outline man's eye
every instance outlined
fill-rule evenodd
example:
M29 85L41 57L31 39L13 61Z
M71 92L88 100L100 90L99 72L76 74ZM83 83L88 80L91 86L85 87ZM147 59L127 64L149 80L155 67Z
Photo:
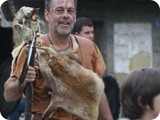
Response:
M74 14L74 10L70 9L68 11L69 14Z
M64 10L60 9L55 10L55 12L59 14L60 14L64 12Z
M90 34L90 32L85 32L86 35Z

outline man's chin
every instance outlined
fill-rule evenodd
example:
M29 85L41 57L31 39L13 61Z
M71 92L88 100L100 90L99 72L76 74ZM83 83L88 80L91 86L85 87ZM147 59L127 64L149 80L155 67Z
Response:
M72 32L69 30L60 30L58 31L59 35L66 36L67 36Z

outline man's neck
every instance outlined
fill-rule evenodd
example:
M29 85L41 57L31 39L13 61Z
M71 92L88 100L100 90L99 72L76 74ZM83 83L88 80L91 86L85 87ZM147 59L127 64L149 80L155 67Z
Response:
M56 49L62 51L60 50L64 51L69 48L71 47L71 41L72 43L71 39L71 35L62 36L49 33L48 36L48 40L49 40L51 45Z

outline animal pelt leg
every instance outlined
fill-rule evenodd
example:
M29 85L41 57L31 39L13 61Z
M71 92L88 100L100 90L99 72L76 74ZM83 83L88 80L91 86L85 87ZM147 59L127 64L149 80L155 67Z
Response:
M60 100L56 100L59 98L55 98L54 100L52 99L49 104L47 108L45 110L42 116L42 120L46 120L50 118L51 116L52 118L52 116L57 109L59 105L58 101ZM50 91L49 93L51 96L51 98L55 97L54 94L53 95ZM54 107L53 108L53 106L54 106Z
M19 25L21 24L17 24L16 23L15 28L18 33L20 37L20 40L26 42L24 43L29 43L29 41L32 41L33 37L32 32L33 34L33 30L25 26Z

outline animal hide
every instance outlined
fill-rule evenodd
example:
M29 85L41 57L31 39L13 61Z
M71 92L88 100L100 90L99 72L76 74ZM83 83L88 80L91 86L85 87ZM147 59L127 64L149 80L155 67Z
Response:
M40 32L40 27L39 23L38 12L39 8L34 8L30 7L22 6L14 16L15 16L13 20L12 25L18 33L21 41L21 44L15 48L12 52L13 59L12 64L12 69L14 68L15 64L14 64L17 57L19 53L24 46L24 45L30 43L28 42L32 41L33 37L33 31L41 33Z
M23 7L20 8L18 12L17 12L15 16L12 25L13 23L13 26L18 33L20 37L21 40L26 42L27 44L30 40L31 42L33 37L32 33L33 31L38 32L40 32L40 28L38 16L38 8L35 8L23 6Z
M43 120L47 120L51 113L53 113L57 108L61 108L70 113L79 117L80 119L85 120L97 120L98 118L99 104L102 93L104 89L104 85L101 78L95 73L94 72L83 67L78 63L74 60L72 60L68 57L65 55L60 54L50 47L49 47L39 46L41 47L37 47L37 63L39 66L41 72L45 78L46 80L46 86L50 88L51 90L50 94L51 96L50 104L48 106L45 110L43 114Z

